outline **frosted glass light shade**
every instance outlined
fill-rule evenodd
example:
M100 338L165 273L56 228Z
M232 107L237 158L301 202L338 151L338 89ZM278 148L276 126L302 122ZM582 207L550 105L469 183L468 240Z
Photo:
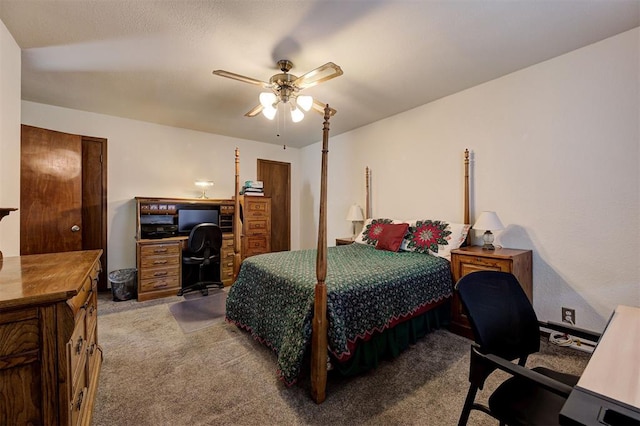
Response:
M295 123L299 122L304 118L304 114L301 110L296 107L292 106L291 113L291 117L293 122Z
M274 119L277 112L277 109L272 106L268 106L270 107L264 107L262 111L263 114L267 119L272 120Z
M271 92L261 92L259 96L259 101L261 105L265 108L273 108L274 103L278 100L275 94Z
M296 100L297 104L305 111L309 111L311 108L313 104L313 100L312 96L306 95L299 95Z

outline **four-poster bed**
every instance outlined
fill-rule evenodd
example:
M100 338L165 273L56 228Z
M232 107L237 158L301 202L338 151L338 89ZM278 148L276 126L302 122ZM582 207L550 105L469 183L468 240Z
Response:
M396 252L381 250L367 243L327 248L326 231L328 138L330 111L328 105L325 109L323 132L319 223L317 249L267 254L246 258L240 270L240 256L239 231L234 245L236 258L236 283L231 287L227 301L227 320L248 331L258 340L271 348L278 355L278 373L288 386L298 378L304 360L309 359L312 397L318 404L325 400L328 362L342 372L357 372L377 365L378 357L394 356L427 332L437 328L448 319L450 301L453 286L449 260L416 252ZM465 220L468 224L468 150L465 154ZM366 216L371 219L369 199L369 171L367 167L366 176ZM236 195L239 190L239 154L236 149ZM238 214L235 227L240 230Z

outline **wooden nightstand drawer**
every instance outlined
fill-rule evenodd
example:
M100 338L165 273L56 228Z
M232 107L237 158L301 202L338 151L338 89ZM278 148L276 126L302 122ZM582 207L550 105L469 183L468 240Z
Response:
M180 268L179 265L171 265L160 268L143 268L140 272L140 277L142 280L153 279L159 279L169 277L178 276Z

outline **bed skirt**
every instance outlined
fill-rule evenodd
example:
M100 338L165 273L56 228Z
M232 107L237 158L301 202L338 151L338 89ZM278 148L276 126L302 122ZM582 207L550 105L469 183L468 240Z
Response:
M436 307L420 315L398 324L392 328L372 335L370 339L360 342L356 347L353 354L347 361L339 362L332 356L331 360L333 371L345 376L351 376L359 374L377 367L381 361L396 357L410 346L429 333L435 330L448 326L450 319L450 298L448 300Z

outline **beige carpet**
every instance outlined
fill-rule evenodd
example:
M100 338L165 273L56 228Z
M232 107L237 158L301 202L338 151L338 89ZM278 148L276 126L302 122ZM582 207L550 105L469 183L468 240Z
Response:
M375 371L355 378L329 377L327 400L318 406L309 397L308 378L288 389L277 379L275 356L270 350L254 340L246 333L223 321L185 335L165 303L124 311L99 314L99 341L105 351L94 413L94 425L299 425L455 425L467 390L469 341L446 331L432 333L392 362L386 362ZM529 365L543 365L575 373L581 373L588 358L583 353L552 347L545 344L542 355L530 357ZM493 425L497 424L481 413L473 412L469 425ZM480 396L485 397L499 382L500 374L494 374Z

